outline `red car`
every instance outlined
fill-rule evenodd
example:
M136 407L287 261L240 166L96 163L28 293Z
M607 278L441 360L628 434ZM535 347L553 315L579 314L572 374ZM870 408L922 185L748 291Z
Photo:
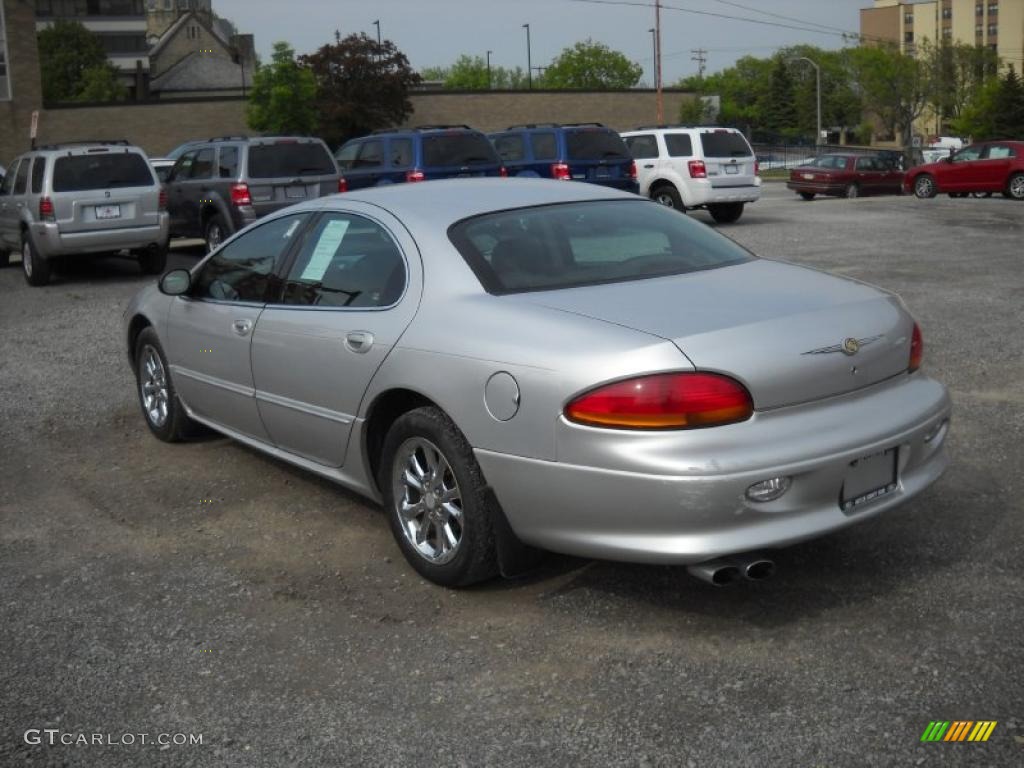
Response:
M949 157L937 162L915 167L907 172L905 184L907 191L912 191L918 198L931 198L942 191L956 197L974 193L1001 193L1005 196L1018 200L1024 200L1024 141L992 141L969 145Z
M792 170L787 186L806 200L810 200L819 194L852 198L868 194L901 194L904 174L877 155L828 154L820 156L811 162Z

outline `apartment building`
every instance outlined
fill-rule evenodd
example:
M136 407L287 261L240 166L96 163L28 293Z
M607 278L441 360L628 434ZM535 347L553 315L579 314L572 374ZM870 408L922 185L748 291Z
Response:
M996 52L1005 65L1012 63L1019 71L1024 60L1024 0L928 0L921 2L901 2L897 0L874 0L873 7L860 10L860 33L868 42L887 41L899 44L904 53L913 54L922 40L927 39L934 43L944 40L988 47Z

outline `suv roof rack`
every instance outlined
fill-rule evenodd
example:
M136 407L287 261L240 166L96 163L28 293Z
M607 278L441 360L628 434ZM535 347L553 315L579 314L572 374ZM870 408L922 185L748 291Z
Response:
M677 128L682 129L687 129L701 127L682 124L658 124L656 125L645 125L636 127L634 130L646 130L669 129Z
M124 139L100 139L98 140L80 140L56 143L43 145L36 148L38 150L55 150L74 147L95 145L112 146L131 146L130 142Z
M541 123L532 123L512 125L505 129L508 131L522 129L549 128L556 128L561 127L561 124L553 122L543 122Z
M560 126L562 127L586 127L591 126L604 128L606 127L603 123L590 121L591 122L587 122L565 123Z
M469 125L461 124L429 124L416 126L412 130L422 131L435 130L443 130L458 129L473 130Z
M227 136L212 137L206 141L212 142L225 141L234 141L247 140L249 137L245 135L237 135L233 136L229 135L225 135Z

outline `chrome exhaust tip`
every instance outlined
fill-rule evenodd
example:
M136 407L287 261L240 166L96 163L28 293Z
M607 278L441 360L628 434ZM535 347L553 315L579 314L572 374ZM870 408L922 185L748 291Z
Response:
M741 570L735 563L724 560L712 560L687 566L687 570L690 575L702 581L718 587L725 586L739 580L742 575Z
M775 575L776 567L774 561L764 555L755 553L746 553L732 556L728 559L746 579L753 581L763 581Z

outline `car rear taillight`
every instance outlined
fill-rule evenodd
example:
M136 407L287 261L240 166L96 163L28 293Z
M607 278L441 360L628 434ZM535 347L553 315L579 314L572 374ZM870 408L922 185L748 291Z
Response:
M700 160L692 160L688 162L688 167L691 178L707 178L706 166L704 162Z
M337 188L338 193L343 193L348 191L348 185L347 180L343 177L339 177L338 184L338 190Z
M638 176L637 166L635 160L631 161L629 169L629 178L632 180L637 180Z
M759 175L759 162L756 158L754 164L755 175Z
M241 183L239 184L233 184L230 189L231 201L233 205L240 206L252 205L250 191L247 184Z
M502 178L507 178L509 174L508 175L508 171L506 167L502 166L499 170L499 176Z
M167 211L168 198L166 190L162 187L159 192L158 201L158 211Z
M558 180L571 180L571 175L569 165L565 163L555 163L551 165L551 178Z
M919 369L923 361L923 339L921 331L917 323L915 322L913 328L910 348L909 363L909 372L913 372Z
M55 211L53 201L48 197L41 197L39 203L39 218L43 221L55 221Z
M425 181L426 179L424 172L418 169L414 169L406 172L405 179L407 183L420 182Z
M708 373L669 373L642 376L599 387L572 400L563 410L567 420L591 426L630 429L681 429L713 426L745 421L752 416L753 406L750 394L740 383L726 376Z

